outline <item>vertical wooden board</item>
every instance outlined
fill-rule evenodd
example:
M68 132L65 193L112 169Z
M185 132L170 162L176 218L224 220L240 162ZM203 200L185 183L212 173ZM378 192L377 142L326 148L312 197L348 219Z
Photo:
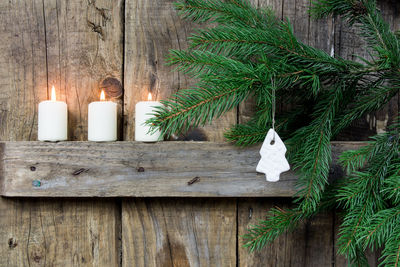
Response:
M109 2L93 1L9 1L0 3L0 34L2 38L0 58L1 65L0 76L0 140L36 140L36 123L37 103L47 98L48 92L47 78L58 87L59 98L68 101L70 116L69 129L79 129L70 135L72 140L83 140L86 136L86 108L91 96L91 90L98 87L99 79L109 75L122 75L122 1ZM116 266L119 262L118 248L119 222L118 206L115 201L49 201L15 200L0 198L0 237L2 241L0 247L0 266L70 266L74 265L91 266ZM93 27L89 27L89 20L102 25L95 30L105 33L104 44L99 40ZM98 19L104 12L109 18L106 23Z
M166 66L165 59L170 49L187 49L187 40L194 27L200 27L186 20L180 19L173 7L173 0L163 1L162 0L152 1L127 0L125 4L125 66L124 79L125 95L124 102L125 123L124 132L125 140L134 140L135 106L137 102L147 100L149 91L155 100L166 99L178 90L188 88L194 85L195 81L182 73L175 71L173 66ZM223 140L223 132L232 125L236 123L236 110L234 110L215 120L211 125L206 125L201 131L205 133L206 139L210 141L219 141Z
M336 22L335 35L335 47L334 52L336 57L340 57L345 59L359 61L358 56L364 57L369 60L370 58L365 48L366 44L359 35L359 31L355 28L351 28L345 21L338 17L335 22ZM339 134L335 139L342 141L363 140L367 140L369 136L373 136L376 132L373 120L373 116L367 115L352 122L350 126Z
M202 204L195 200L177 201L148 199L150 200L123 200L122 210L123 262L124 266L195 266L233 266L236 262L236 205L234 199L231 204L225 200L206 201ZM148 93L151 92L155 100L165 99L178 90L193 85L194 81L181 73L172 71L174 67L166 66L165 58L169 49L187 49L187 39L194 26L191 22L181 20L173 8L173 0L163 1L150 1L126 0L125 5L125 41L124 86L125 90L124 101L124 140L134 140L135 108L136 103L147 99ZM204 130L207 139L211 141L222 140L223 131L232 124L236 123L236 110L217 120L212 126L206 126Z
M331 16L323 19L315 19L311 18L310 23L309 36L308 41L309 45L316 48L321 49L333 57L335 54L335 38L334 40L335 34L335 19Z
M313 266L317 267L322 266L334 266L334 234L333 230L334 222L334 217L333 212L328 212L326 213L322 213L317 215L313 218L307 221L306 226L306 247L305 266Z
M386 131L386 127L391 124L398 113L399 107L399 95L397 95L380 110L366 115L355 121L336 138L339 140L347 141L358 140L366 140L371 136ZM370 60L372 58L368 53L366 43L359 34L360 31L354 27L351 28L344 22L340 20L337 24L335 38L335 55L347 59L358 61L361 61L355 56L360 56ZM396 30L400 27L398 25L399 17L400 4L398 1L388 0L383 1L377 1L378 7L380 10L384 19L390 26L392 30Z
M45 13L46 31L48 79L48 88L55 84L59 98L67 102L69 113L69 140L87 140L87 112L89 102L99 101L101 82L107 78L114 78L117 83L121 83L122 79L123 41L123 0L113 1L100 0L86 1L82 0L76 1L45 0L43 7Z
M119 216L116 212L114 201L85 200L81 201L27 200L1 199L0 204L0 209L2 216L0 223L1 244L0 249L0 266L7 266L118 266L119 261L118 248L118 222Z
M310 1L308 0L283 0L283 19L288 19L293 27L294 33L298 39L306 44L308 44L309 35L310 19L308 12Z
M173 67L166 66L165 57L170 49L183 49L187 48L187 44L186 40L188 36L189 24L181 20L173 9L173 1L126 0L125 5L125 43L124 86L125 90L124 103L125 124L124 131L125 140L134 140L135 110L135 106L137 102L147 100L149 91L152 95L154 100L158 100L167 98L178 89L187 87L189 85L187 77L181 73L173 71Z
M263 249L252 253L243 247L244 241L243 236L251 225L257 224L259 220L265 219L266 212L275 205L281 208L290 207L291 199L240 199L238 203L238 230L239 242L238 246L239 266L329 266L333 265L333 237L332 233L333 227L333 219L332 214L322 214L313 219L301 224L294 232L284 234L277 238L274 242Z
M46 96L46 58L45 35L43 7L42 1L36 0L30 1L1 1L0 6L0 38L1 36L0 48L0 140L35 140L37 136L37 116L36 118L38 100Z
M387 130L387 126L393 124L396 118L399 114L400 109L399 105L400 99L400 89L399 93L395 96L387 103L383 109L374 113L375 128L378 134ZM400 18L399 14L400 10L400 2L392 0L386 0L384 1L378 1L377 3L381 11L383 17L393 31L398 31L400 28Z
M122 266L144 266L148 267L157 266L236 266L236 201L231 199L218 200L208 199L162 199L138 199L123 202L122 213Z

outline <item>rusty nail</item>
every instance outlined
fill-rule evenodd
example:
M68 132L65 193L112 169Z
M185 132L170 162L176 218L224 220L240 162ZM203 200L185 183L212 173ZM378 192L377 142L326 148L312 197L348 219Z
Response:
M188 183L186 184L191 185L199 181L200 181L200 177L197 176L195 177L189 181L188 182Z
M144 167L138 167L137 170L139 172L144 172L145 171Z
M75 176L81 174L81 173L89 170L90 169L81 168L73 172L73 176L74 174Z

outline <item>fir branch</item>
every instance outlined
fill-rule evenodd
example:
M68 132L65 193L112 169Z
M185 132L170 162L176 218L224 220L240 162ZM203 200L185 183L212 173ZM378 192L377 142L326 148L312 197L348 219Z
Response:
M335 117L335 113L342 98L342 87L338 86L335 90L326 96L326 99L320 101L316 108L315 114L318 114L311 124L296 131L293 136L287 142L290 146L288 152L289 158L294 164L294 168L299 169L301 173L298 182L298 186L300 189L296 195L301 209L305 213L312 213L316 210L324 189L328 181L329 167L331 160L331 147L330 143L331 137L331 125L329 122Z
M266 220L260 220L257 225L252 225L247 234L243 236L246 241L244 246L248 248L252 251L261 249L263 247L267 244L273 242L278 236L287 231L290 231L296 228L301 221L305 219L304 215L301 211L294 209L283 209L276 207L267 212Z
M382 253L380 266L392 266L396 267L400 266L400 227L397 221L397 224L391 236L389 236L385 243L384 248Z
M384 244L385 240L388 240L391 235L395 234L395 229L400 221L400 206L398 206L393 208L381 210L376 213L370 217L358 235L358 239L364 241L364 247L368 247L374 249L375 245L380 248Z
M198 30L190 38L190 48L186 51L170 50L169 64L197 79L197 83L192 89L182 90L163 102L164 106L158 108L150 122L154 129L160 128L164 135L186 131L191 126L203 125L238 106L250 95L256 99L257 111L249 122L235 126L224 136L239 145L249 145L262 141L271 122L271 77L274 77L276 96L296 106L287 113L277 117L278 129L286 141L289 159L293 167L300 172L299 191L295 199L296 207L286 210L276 208L269 212L266 219L253 226L245 237L247 241L246 246L252 250L261 248L274 240L281 234L292 229L321 210L338 205L344 209L344 220L340 228L339 252L346 255L356 266L367 265L364 249L384 245L383 264L398 264L400 247L398 243L400 228L393 226L398 217L396 210L400 203L400 142L399 137L400 123L387 133L376 136L364 148L344 153L341 157L341 162L347 170L347 177L332 184L327 183L331 160L331 139L356 119L380 108L396 95L400 87L400 39L383 20L373 0L316 0L311 11L315 16L338 15L360 29L360 35L366 40L372 60L361 59L362 63L332 57L324 52L304 44L297 39L289 22L279 20L270 9L262 10L254 8L245 0L182 0L176 6L182 16L197 22L215 23L212 28Z

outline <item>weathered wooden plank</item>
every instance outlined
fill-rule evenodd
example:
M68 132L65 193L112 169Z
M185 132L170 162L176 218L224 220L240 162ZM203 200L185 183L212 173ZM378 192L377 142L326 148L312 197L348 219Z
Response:
M46 76L46 56L45 33L43 7L42 1L36 0L29 1L2 1L0 4L0 37L1 38L0 47L0 140L36 140L37 132L37 121L36 117L38 100L46 97L46 89L47 85Z
M45 200L32 200L28 201L5 199L0 202L0 236L2 241L0 247L0 266L118 266L118 221L120 217L116 212L114 202L99 200L65 200L61 201Z
M3 196L58 197L117 197L121 196L140 197L178 196L197 197L228 197L291 196L295 193L294 184L297 176L292 172L282 174L281 181L274 183L267 183L264 176L256 173L255 167L259 159L259 146L242 149L224 143L202 142L163 142L150 144L134 142L99 143L87 142L65 142L55 143L33 142L5 142L3 156ZM335 158L341 151L360 147L359 142L351 143L333 143L332 147ZM200 178L194 184L187 184L195 177Z
M236 204L221 200L215 202L207 201L207 205L199 205L193 201L170 201L148 200L144 201L134 200L123 200L122 210L123 244L122 262L124 266L235 266L236 239L235 234L235 226ZM125 61L124 84L125 90L124 105L125 117L124 140L134 140L134 109L137 102L147 99L148 92L151 92L156 100L165 99L178 90L194 85L194 81L182 73L172 72L173 68L165 65L165 57L169 49L187 49L187 39L194 26L191 22L180 20L172 7L173 0L163 1L148 1L126 0L125 5ZM142 193L146 194L156 188L160 191L155 195L163 195L167 191L181 188L207 190L201 188L203 183L207 183L207 177L202 177L200 181L189 186L187 182L195 177L185 172L186 167L196 163L173 164L175 168L167 179L176 184L165 188L164 181L157 181L159 174L155 174L145 183L155 183L155 187L151 185ZM177 137L181 140L198 140L221 141L225 129L236 123L236 110L217 120L213 124L200 129L196 129L187 135ZM170 159L175 159L172 152L161 159L166 163ZM222 213L229 219L229 224L221 223L220 217ZM218 232L224 233L225 237L211 236L213 229ZM138 173L135 165L130 173ZM176 143L170 145L177 148L182 144ZM149 167L143 165L146 174ZM137 186L128 186L128 188L140 188ZM147 163L142 160L136 164ZM197 219L193 220L194 214Z
M337 140L349 141L356 140L366 140L371 136L386 131L387 126L393 123L393 119L397 116L399 108L399 95L397 95L385 106L381 110L367 114L351 123L351 125L337 136ZM366 43L360 35L360 30L355 27L350 27L346 22L342 21L338 18L336 21L335 44L335 55L347 59L358 61L360 61L357 57L358 55L367 59L371 59ZM376 1L385 21L388 23L392 30L396 30L399 28L398 23L399 18L400 2L391 0L385 0L381 1Z
M37 133L37 104L48 97L48 89L53 83L57 87L58 98L68 102L70 122L70 140L85 140L86 133L87 104L95 99L94 92L104 78L109 76L122 77L122 19L123 1L85 1L31 0L29 1L1 1L0 6L0 35L2 39L0 46L0 140L36 140ZM33 200L0 198L0 266L119 266L120 224L119 206L115 201L71 200ZM103 41L88 21L98 24L105 35ZM108 17L106 24L101 20L103 11Z
M212 199L137 199L124 202L122 208L123 240L123 266L155 266L236 266L236 202L229 199L220 199L216 201Z
M188 87L188 77L178 72L172 72L173 67L166 66L165 58L170 48L183 49L187 48L186 38L191 27L178 17L172 6L172 0L166 1L147 1L127 0L125 3L125 43L124 86L125 90L124 101L124 109L125 119L124 136L125 140L134 140L135 110L135 106L137 102L147 100L149 91L152 94L153 100L165 99L182 87Z
M173 0L163 1L165 0L149 1L127 0L125 4L125 55L124 86L125 90L124 103L125 124L124 131L124 140L134 140L135 106L137 102L147 100L149 91L152 94L153 100L158 100L165 99L169 97L178 90L188 88L194 85L195 80L182 73L177 71L173 71L175 67L166 65L165 59L170 49L188 49L188 44L187 39L194 28L199 26L187 20L183 20L178 17L177 13L173 8ZM202 133L195 135L204 141L223 141L223 132L236 122L236 109L216 120L211 124L197 130ZM183 140L186 136L180 136L179 139Z
M107 78L113 78L116 83L121 83L122 79L123 53L123 0L113 1L102 0L92 1L64 1L48 0L43 3L46 25L47 65L48 81L48 89L55 85L59 98L68 104L69 140L87 140L87 117L88 103L99 100L102 81ZM107 100L111 93L106 91Z

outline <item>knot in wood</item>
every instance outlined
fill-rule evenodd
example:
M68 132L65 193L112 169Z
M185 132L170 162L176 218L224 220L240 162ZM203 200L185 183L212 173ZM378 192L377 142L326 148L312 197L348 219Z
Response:
M113 98L119 98L122 96L123 92L123 90L121 82L117 79L113 77L108 77L101 82L100 89L104 90L107 96Z
M138 167L137 170L139 172L144 172L145 171L144 167Z
M36 167L34 166L30 166L30 170L32 171L36 171Z

